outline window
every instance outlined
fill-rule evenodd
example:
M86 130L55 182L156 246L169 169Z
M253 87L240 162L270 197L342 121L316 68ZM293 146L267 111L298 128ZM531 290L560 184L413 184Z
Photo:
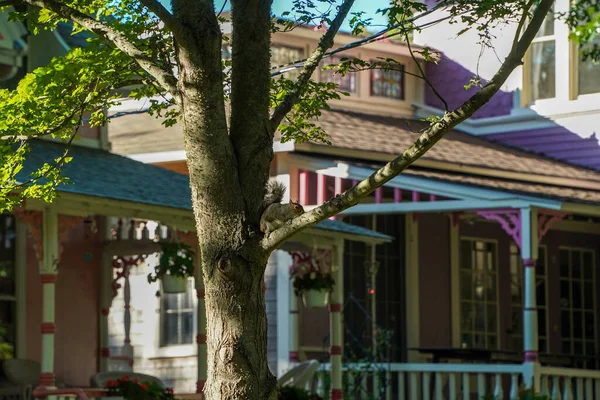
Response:
M578 57L577 60L577 85L578 95L596 93L600 93L600 63L589 59L583 62L582 53L576 53ZM598 37L592 42L595 44L600 46L600 37Z
M340 74L335 72L335 70L323 70L321 69L320 76L321 81L324 81L336 83L338 86L339 90L344 91L350 93L357 93L356 82L356 77L357 77L355 73L347 73L344 77ZM344 56L337 57L333 56L325 59L321 62L321 68L326 66L334 64L339 64Z
M194 330L194 304L193 300L194 296L193 279L188 280L188 288L187 292L178 294L171 294L163 293L161 296L161 322L162 330L161 341L163 346L180 345L193 343Z
M497 271L497 247L495 243L476 239L461 239L460 268L460 306L462 346L470 348L497 348L498 344L497 322L498 318Z
M271 66L276 67L289 64L293 62L301 60L303 58L304 52L302 48L291 47L287 46L277 45L273 45L271 48ZM300 67L285 73L284 75L286 79L295 80L299 74L302 69Z
M592 250L560 248L560 303L561 325L561 338L562 352L568 354L581 355L585 356L596 355L596 351L595 288L594 264L595 254Z
M16 334L16 298L15 285L16 241L15 228L16 222L13 215L4 214L0 214L0 360L14 354Z
M509 349L515 351L523 351L523 328L524 274L522 261L518 247L511 243L510 252L510 261L511 283L510 287L511 315L510 326L508 327L509 335ZM540 247L538 251L538 258L536 264L536 297L538 316L538 350L543 353L548 352L547 323L546 266L546 251L545 247Z
M555 52L556 42L554 26L554 15L553 10L546 18L535 38L532 42L530 50L530 68L529 79L531 90L531 101L542 99L554 98L556 94L556 56Z
M371 70L371 95L377 97L383 97L397 99L404 99L404 71L403 71L404 66L400 66L402 70L393 70L375 69Z

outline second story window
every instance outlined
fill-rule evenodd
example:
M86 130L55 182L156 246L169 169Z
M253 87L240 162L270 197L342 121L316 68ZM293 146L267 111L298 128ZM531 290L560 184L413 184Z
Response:
M325 70L321 69L320 76L320 81L333 82L338 85L339 90L350 93L357 93L357 83L356 79L357 77L355 73L348 73L344 76L331 69ZM330 65L335 64L339 64L344 56L336 57L338 56L333 56L326 59L321 62L321 68Z
M588 58L586 61L582 60L582 54L576 53L579 57L577 61L578 68L577 73L577 85L578 95L596 93L600 93L600 63L594 61ZM600 35L592 42L600 47Z
M554 24L554 14L550 13L546 18L536 36L532 42L530 50L530 68L529 79L531 90L531 101L543 99L554 98L556 95L556 42Z
M277 67L282 65L286 65L293 62L301 60L303 58L304 52L302 48L293 47L280 45L271 45L271 67ZM285 79L295 80L302 69L300 67L285 73Z
M374 69L371 72L371 95L377 97L383 97L395 99L405 99L404 88L404 71L396 69L392 70ZM402 68L404 66L398 66Z

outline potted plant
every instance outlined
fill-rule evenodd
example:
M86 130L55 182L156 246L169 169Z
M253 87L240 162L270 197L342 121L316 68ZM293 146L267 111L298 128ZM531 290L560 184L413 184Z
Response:
M110 380L106 382L106 388L110 397L121 397L127 400L173 400L175 399L172 388L162 388L157 382L149 381L140 382L136 378L132 379L126 375L117 380Z
M331 273L322 271L321 269L314 265L308 268L299 268L292 271L293 285L296 296L302 296L304 305L309 308L316 307L323 307L327 305L330 291L333 289L334 283Z
M154 272L148 275L148 283L155 282L160 279L162 283L163 292L168 293L183 293L187 291L187 278L194 275L194 254L190 246L184 243L178 242L161 243L162 251L158 265L155 267Z

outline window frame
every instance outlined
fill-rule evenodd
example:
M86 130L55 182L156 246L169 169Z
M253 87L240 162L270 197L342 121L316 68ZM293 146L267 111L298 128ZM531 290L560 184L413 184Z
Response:
M159 304L159 323L160 327L159 334L159 344L160 348L171 348L189 346L194 345L195 341L194 338L197 333L197 304L194 300L196 296L194 294L194 279L190 277L188 280L188 290L184 293L172 294L168 294L161 292L161 296ZM192 312L192 338L191 342L182 342L180 337L178 343L168 343L166 339L166 327L167 319L166 317L170 310L165 310L166 296L169 295L176 295L178 306L174 313L178 314L178 322L179 326L182 326L182 313ZM182 296L190 296L191 308L182 309L181 304L182 300ZM179 336L183 336L182 332L178 332Z
M462 242L464 241L490 243L495 246L495 274L496 286L495 290L496 296L495 302L496 308L496 328L495 332L482 331L486 338L486 343L484 348L489 349L500 349L500 323L501 319L500 312L500 300L499 269L499 244L497 239L493 239L480 237L464 236L460 236L459 240L458 287L459 311L458 315L459 333L460 343L461 347L466 347L462 337L465 333L462 326L462 306L464 301L462 294L462 272L466 270L462 265ZM492 347L487 344L488 336L495 333L496 339L496 345ZM466 334L474 335L477 331L472 331ZM489 304L486 299L485 303L486 307Z
M334 64L339 64L342 58L354 58L354 56L346 55L343 54L339 55L334 55L322 60L318 67L319 71L319 82L333 82L338 84L337 90L348 93L352 96L353 95L357 96L360 95L360 78L358 73L354 72L349 72L343 77L331 70L322 70L325 66ZM340 85L334 79L337 75L342 79L349 78L354 78L354 92ZM329 77L332 79L327 79Z
M526 107L534 105L540 102L546 102L553 101L558 99L559 90L558 88L559 84L558 63L557 64L558 57L556 57L556 51L560 36L558 34L559 29L557 29L557 21L555 18L553 28L553 34L538 37L534 37L526 53L524 62L522 82L523 82L522 86L524 90L523 102L522 106ZM555 70L554 95L555 96L541 99L534 99L533 94L533 86L531 77L533 65L533 55L532 55L534 44L539 43L543 43L545 42L554 42L555 50ZM554 14L558 11L554 10Z
M592 254L592 277L590 280L592 284L592 291L594 296L592 302L592 312L594 320L594 338L593 340L595 348L594 353L598 352L598 324L597 309L598 295L596 291L598 286L597 284L596 261L597 253L595 249L575 246L559 246L559 284L562 284L563 280L567 279L571 283L573 282L572 273L571 252L575 251L581 254L588 252ZM569 251L569 258L570 278L563 278L560 269L560 253L564 250ZM562 306L562 301L559 301L560 335L560 352L563 353L563 343L565 340L562 333L562 328L563 324L562 317L562 312L568 309ZM575 338L573 325L571 323L569 340L571 348L571 352L565 354L575 354L574 349L574 344L577 338ZM573 319L573 314L575 309L573 306L573 292L570 290L570 302L568 310L570 314L571 322ZM582 327L582 347L583 355L587 355L585 351L585 343L588 341L585 336L585 329ZM582 297L582 305L579 309L582 314L583 322L586 309L584 306L584 300ZM585 278L579 278L579 282L583 283ZM561 292L559 289L559 295L562 300ZM581 274L583 276L583 270Z
M369 95L374 98L381 99L386 99L396 101L406 101L406 65L402 64L398 64L402 66L402 70L401 71L393 69L373 69L369 71ZM374 80L374 74L379 73L387 72L388 71L397 72L401 74L400 97L396 97L384 96L374 94L373 86ZM369 62L373 63L378 61L373 59Z

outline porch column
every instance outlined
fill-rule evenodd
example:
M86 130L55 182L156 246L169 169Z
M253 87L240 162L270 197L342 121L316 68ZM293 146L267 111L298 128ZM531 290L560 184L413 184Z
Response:
M290 315L289 322L289 357L290 367L294 367L292 366L299 361L299 321L298 298L294 291L293 285L289 285L289 311Z
M540 388L540 381L538 355L538 327L536 293L536 277L535 270L536 260L538 256L538 225L537 220L538 214L536 209L530 208L523 208L521 211L521 255L523 260L524 270L524 306L523 310L524 326L524 378L526 386L538 392Z
M331 296L329 308L330 308L330 336L331 344L330 348L331 380L330 400L343 400L342 379L342 348L343 330L342 321L343 287L343 254L344 248L343 241L339 241L332 249L332 276L335 282Z
M108 318L113 296L112 291L113 271L112 258L111 254L104 250L102 256L100 272L100 301L101 313L99 317L99 346L100 350L99 365L99 372L105 372L109 370L109 359L110 355L109 342ZM103 237L105 241L112 240L111 225L111 217L105 217L103 224Z
M59 255L59 242L58 215L54 207L48 205L43 212L42 237L42 255L40 268L40 272L42 287L42 322L41 326L42 340L41 370L40 379L40 387L51 388L55 387L54 363L54 340L56 328L55 321L55 285L57 274L57 267Z
M206 327L206 312L204 299L205 295L202 267L198 260L196 267L197 271L196 270L195 286L198 300L197 305L197 342L198 346L197 355L197 374L196 393L202 393L207 377L207 366ZM200 254L200 250L198 248L198 254ZM197 256L197 260L201 259Z

